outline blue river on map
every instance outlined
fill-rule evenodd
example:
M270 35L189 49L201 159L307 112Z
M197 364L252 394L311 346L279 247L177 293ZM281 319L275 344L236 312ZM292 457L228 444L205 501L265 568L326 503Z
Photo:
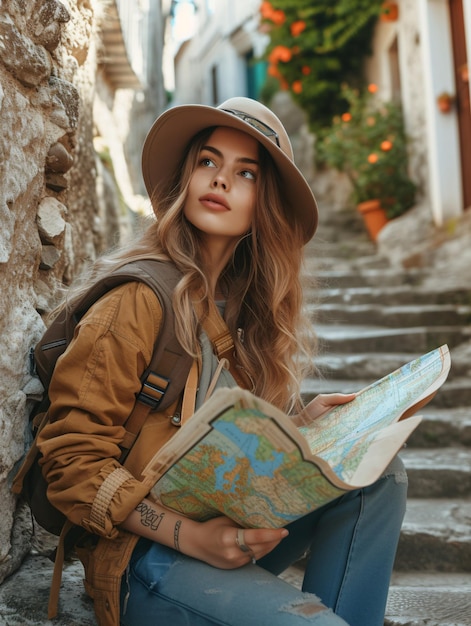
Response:
M245 432L241 433L240 429L233 423L223 422L218 422L214 428L238 446L238 440L245 442L241 453L250 460L252 470L258 477L267 476L272 478L283 462L284 454L272 451L273 457L268 460L260 460L256 458L256 453L260 443L260 436L255 434L251 435ZM216 488L221 489L227 492L235 491L237 487L237 483L238 475L232 482L231 488L228 490L227 480L223 477L227 472L231 472L239 463L240 455L236 456L231 454L231 456L226 456L222 465L215 468L216 484Z

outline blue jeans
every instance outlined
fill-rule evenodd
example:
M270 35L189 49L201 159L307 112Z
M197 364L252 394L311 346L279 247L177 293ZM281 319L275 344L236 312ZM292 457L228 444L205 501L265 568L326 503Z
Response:
M139 541L123 580L121 598L121 626L206 626L213 625L236 626L305 626L308 622L320 626L383 626L389 584L405 508L407 488L407 478L401 460L396 458L382 477L369 487L353 491L289 525L290 534L269 554L257 562L235 570L221 570L190 558L162 545L146 541ZM276 576L307 552L308 554L302 592Z

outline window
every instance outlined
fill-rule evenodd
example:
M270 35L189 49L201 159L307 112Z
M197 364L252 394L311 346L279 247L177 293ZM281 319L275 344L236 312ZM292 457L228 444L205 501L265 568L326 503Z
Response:
M245 56L246 70L247 92L248 97L256 99L260 99L260 93L265 82L267 65L265 61L257 61L254 56L253 50L250 50Z

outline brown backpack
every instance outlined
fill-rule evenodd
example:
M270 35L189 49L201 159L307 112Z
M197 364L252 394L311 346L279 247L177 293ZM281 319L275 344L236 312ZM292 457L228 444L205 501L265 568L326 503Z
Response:
M39 432L48 421L49 398L47 392L57 359L65 351L73 336L76 325L91 306L105 294L119 285L133 281L143 282L153 289L159 299L162 310L162 324L155 344L151 361L141 378L142 386L132 411L126 422L126 434L122 444L121 463L125 459L150 411L163 410L174 402L182 393L192 362L192 357L185 352L176 338L172 310L172 293L182 274L169 262L146 259L128 263L95 283L91 288L59 313L32 352L32 363L45 389L43 400L34 407L30 416L33 442L13 482L12 491L23 496L28 503L38 524L55 535L60 535L66 519L47 499L47 484L42 474L39 462L40 454L36 443Z

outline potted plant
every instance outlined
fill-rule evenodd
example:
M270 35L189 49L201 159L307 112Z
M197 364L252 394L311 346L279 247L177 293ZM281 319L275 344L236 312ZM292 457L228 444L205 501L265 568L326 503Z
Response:
M380 20L384 22L393 22L398 20L399 14L399 10L397 2L391 1L387 1L382 3L382 12L380 16Z
M389 219L395 218L405 212L414 204L416 187L408 175L408 162L407 139L404 128L401 106L395 102L380 103L375 96L377 89L376 85L370 85L363 93L344 84L342 91L343 96L347 104L345 112L340 116L334 118L332 126L320 134L317 146L320 161L347 174L352 184L352 201L361 210L367 208L363 203L375 200L374 204L383 210L382 225ZM377 235L370 233L373 239Z

